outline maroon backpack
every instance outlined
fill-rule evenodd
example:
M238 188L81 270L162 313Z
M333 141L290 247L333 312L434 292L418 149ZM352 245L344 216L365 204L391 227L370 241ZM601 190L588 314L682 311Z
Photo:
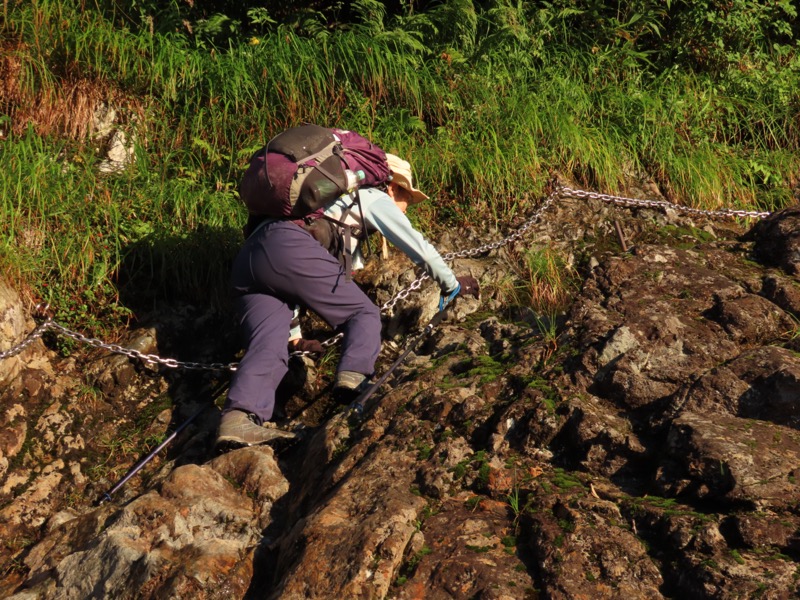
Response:
M250 224L267 218L312 219L321 215L325 208L342 195L353 190L347 176L362 171L359 186L377 186L387 182L390 174L384 151L357 133L308 124L291 128L277 135L263 148L251 157L250 164L240 184L240 195L249 212Z

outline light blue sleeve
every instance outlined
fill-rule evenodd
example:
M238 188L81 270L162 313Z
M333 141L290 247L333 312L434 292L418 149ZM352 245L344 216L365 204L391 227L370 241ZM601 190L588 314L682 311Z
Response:
M387 194L373 187L360 192L364 216L369 228L378 231L390 242L404 253L417 265L423 268L428 275L436 282L445 294L457 289L458 282L453 272L447 265L437 250L413 226L407 217Z

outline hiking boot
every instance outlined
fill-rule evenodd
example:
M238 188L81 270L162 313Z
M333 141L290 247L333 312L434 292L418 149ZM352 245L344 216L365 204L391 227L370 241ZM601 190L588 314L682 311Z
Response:
M369 382L366 376L360 373L349 371L340 371L337 376L332 393L333 399L339 404L349 404L357 398L368 386Z
M272 424L265 426L258 425L255 421L255 416L244 411L234 410L223 414L219 427L216 443L216 448L222 452L236 448L267 444L277 450L285 448L297 440L296 434L278 428Z

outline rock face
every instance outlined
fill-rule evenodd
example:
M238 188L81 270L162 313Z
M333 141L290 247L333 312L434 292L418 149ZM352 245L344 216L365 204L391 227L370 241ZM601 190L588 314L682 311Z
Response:
M25 343L27 331L31 326L32 322L26 315L18 295L8 284L0 279L0 354L9 353L8 357L0 361L0 384L7 382L19 373L21 367L25 362L20 355L26 349L20 349L19 353L15 353L21 344ZM37 348L40 354L42 349L39 343ZM28 350L28 355L32 354Z
M564 315L540 315L504 294L503 275L519 268L520 249L507 248L491 256L456 260L455 271L472 273L482 281L483 300L459 299L455 316L427 336L381 389L361 422L354 422L328 399L326 361L297 360L287 381L281 414L288 425L305 424L304 440L278 456L268 447L210 454L219 409L209 408L106 504L91 504L172 428L219 397L219 374L168 373L96 350L67 361L40 347L11 376L2 396L2 565L1 594L11 598L483 598L487 599L662 598L791 598L799 596L800 476L800 284L797 267L800 210L787 208L745 231L712 219L697 224L675 215L627 212L600 204L562 200L535 225L532 240L558 252L575 273L575 290ZM146 353L178 351L181 335L212 357L223 327L208 327L209 336L185 334L198 320L184 308L171 325L133 331L128 342ZM379 373L397 356L396 343L416 334L429 317L438 292L424 286L422 294L399 304L386 321L388 336ZM415 278L405 262L393 260L360 277L380 305ZM475 247L485 243L487 234L442 242L443 250ZM623 252L615 240L614 220L619 220L631 248Z

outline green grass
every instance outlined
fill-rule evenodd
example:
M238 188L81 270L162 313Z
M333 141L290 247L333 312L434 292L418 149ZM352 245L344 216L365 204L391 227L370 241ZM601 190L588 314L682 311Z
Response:
M549 247L511 247L506 250L508 258L504 263L507 275L489 283L488 287L492 290L496 297L507 303L531 308L536 313L542 315L538 320L539 333L549 341L554 343L556 337L555 316L567 306L570 299L577 288L578 275L576 269L567 265L560 253Z
M464 374L465 377L478 378L479 385L490 383L498 379L506 371L507 366L493 357L481 355L471 360L469 365L473 365Z
M169 5L156 20L148 20L146 4L126 16L114 3L43 0L4 3L1 27L6 85L0 93L0 192L4 218L0 227L0 266L30 300L52 302L61 319L93 329L104 321L125 322L130 290L145 291L151 301L166 297L222 299L225 294L226 262L235 251L245 215L235 191L249 155L280 129L305 121L356 129L392 152L411 158L419 182L436 200L414 208L417 223L505 225L529 213L555 171L578 187L622 194L630 175L653 179L672 201L705 208L731 207L773 210L790 204L800 168L800 65L785 8L735 2L727 20L759 34L744 37L689 3L658 8L648 5L639 15L600 2L564 11L560 1L548 8L498 2L479 10L473 3L442 2L423 12L387 14L384 5L366 0L353 4L353 22L297 21L271 25L265 13L249 22L200 19L188 5ZM133 141L136 163L123 174L99 174L102 141L92 138L91 114L105 102L119 111L117 124ZM570 287L561 264L541 252L525 256L522 293L544 303ZM190 34L183 22L187 17L198 33ZM561 270L565 280L550 281Z
M552 483L563 490L585 489L583 482L575 475L560 468L556 468L551 478Z

